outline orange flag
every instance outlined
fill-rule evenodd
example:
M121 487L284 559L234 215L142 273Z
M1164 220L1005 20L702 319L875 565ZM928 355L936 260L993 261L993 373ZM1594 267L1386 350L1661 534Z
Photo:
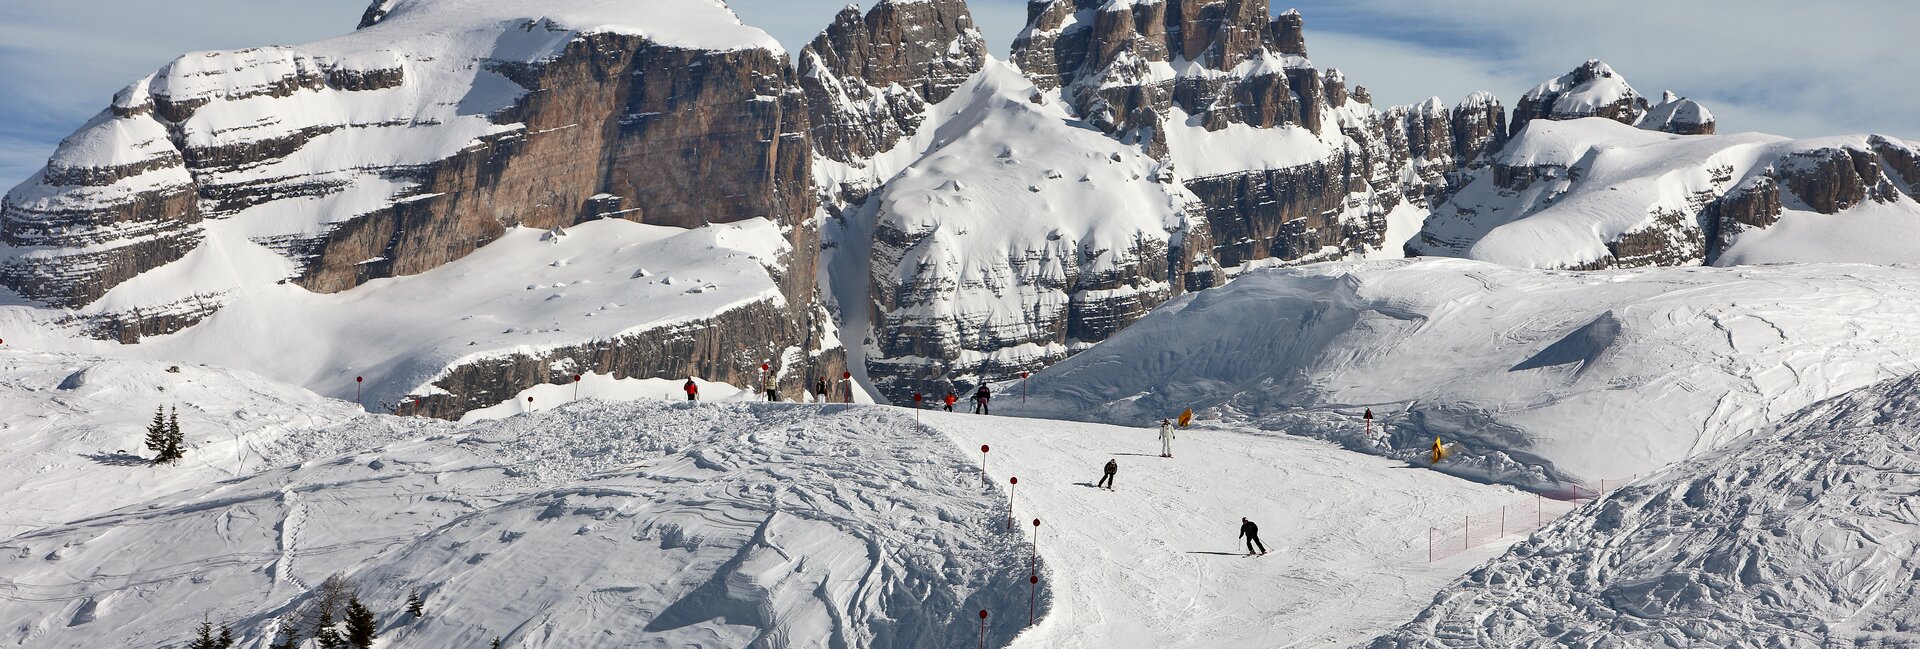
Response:
M1185 427L1189 426L1193 418L1193 412L1191 408L1184 410L1178 419L1178 426Z

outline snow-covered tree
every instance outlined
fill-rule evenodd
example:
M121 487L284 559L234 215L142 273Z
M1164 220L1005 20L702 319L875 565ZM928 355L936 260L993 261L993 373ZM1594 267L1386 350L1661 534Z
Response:
M156 456L152 463L159 464L168 461L169 455L167 450L169 437L163 410L157 407L153 420L148 427L145 442L146 448L155 452Z
M410 592L407 602L407 612L413 619L417 620L424 617L424 604L417 590Z
M222 625L217 636L213 633L213 626L210 620L204 617L202 623L197 629L194 640L187 645L188 649L231 649L233 645L233 640L230 627Z
M179 425L176 409L170 408L166 429L167 444L170 451L171 461L176 461L184 457L186 447L183 434Z

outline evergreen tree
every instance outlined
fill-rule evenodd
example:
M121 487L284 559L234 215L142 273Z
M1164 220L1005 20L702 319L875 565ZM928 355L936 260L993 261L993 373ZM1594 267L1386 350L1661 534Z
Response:
M417 591L411 592L407 601L407 612L413 619L417 620L424 617L424 604Z
M169 438L167 426L163 416L163 409L157 408L153 421L148 427L145 442L146 447L157 454L151 464L159 464L167 461L168 455L167 451Z
M377 638L376 631L376 624L374 615L356 596L349 599L346 612L347 642L356 649L370 649Z
M348 645L339 635L338 631L334 628L331 612L323 609L320 614L316 623L315 639L320 649L347 649Z
M490 645L490 649L501 649L501 637L495 637Z
M222 624L220 635L216 645L218 649L232 649L234 641L232 635L230 627Z
M299 649L299 632L296 624L284 623L284 620L280 630L281 635L273 644L269 646L269 649Z
M177 410L170 409L167 425L167 440L170 453L171 461L176 461L184 457L185 447L184 437L179 425L177 414Z
M213 634L213 626L209 620L203 617L203 623L197 628L194 640L187 645L187 649L221 649Z

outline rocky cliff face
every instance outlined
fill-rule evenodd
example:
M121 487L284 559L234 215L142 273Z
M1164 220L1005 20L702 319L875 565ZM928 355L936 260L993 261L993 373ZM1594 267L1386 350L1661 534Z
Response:
M1350 91L1338 70L1321 71L1305 59L1304 20L1295 11L1273 16L1266 1L1179 0L1144 2L1058 1L1029 3L1029 24L1016 40L1012 58L1032 86L998 78L980 85L970 107L954 99L933 112L945 115L941 140L868 202L874 220L871 292L875 305L866 369L876 385L893 398L1029 372L1103 339L1174 295L1219 284L1235 268L1253 263L1298 263L1396 249L1411 230L1389 234L1390 214L1414 214L1451 189L1455 174L1506 141L1505 111L1491 95L1477 94L1454 108L1437 103L1376 111L1363 88ZM1107 135L1096 142L1049 126L1077 119ZM962 165L954 156L990 158L992 165ZM1083 159L1051 155L1060 147L1080 150ZM999 113L1006 119L966 117L974 112ZM1098 197L1076 197L1081 189L1095 189Z
M801 51L797 64L812 122L813 149L828 160L852 164L893 148L901 139L916 132L929 105L941 102L983 66L986 47L963 0L882 1L864 15L852 4L837 14L832 24Z
M796 73L775 43L714 2L671 0L671 6L544 8L509 1L479 8L406 0L381 0L369 6L358 33L309 45L186 55L118 94L109 109L67 140L42 173L7 196L0 217L0 238L7 246L0 283L49 306L80 309L86 332L127 340L188 326L211 311L113 294L128 279L165 268L215 239L226 249L265 247L287 260L286 277L313 292L337 293L379 278L418 274L469 254L516 226L554 228L605 217L684 227L765 217L783 226L792 250L782 279L787 306L765 329L784 345L819 344L814 265L818 250L807 104ZM174 272L198 306L219 302L230 287L182 268Z

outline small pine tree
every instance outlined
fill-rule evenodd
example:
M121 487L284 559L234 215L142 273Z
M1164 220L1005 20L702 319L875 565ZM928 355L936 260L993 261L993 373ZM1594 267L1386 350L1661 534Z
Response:
M490 645L490 649L501 649L501 637L495 637Z
M269 649L299 649L299 632L296 624L285 623L284 620L280 630L280 636L273 644L269 646Z
M370 649L377 638L376 631L376 623L374 615L356 596L349 599L346 612L347 642L356 649Z
M203 623L197 628L194 640L187 645L187 649L220 649L213 634L213 626L207 618L203 617Z
M320 649L347 649L347 642L340 637L338 632L333 626L331 612L323 609L320 613L316 623L315 639Z
M148 427L145 442L146 448L155 452L156 456L151 464L158 464L166 462L168 457L167 451L169 438L167 425L164 419L162 409L157 408L152 422Z
M232 649L234 641L230 627L222 624L221 632L216 645L217 649Z
M407 602L407 612L413 619L417 620L424 617L424 604L417 591L410 592Z
M183 434L179 425L177 414L177 410L170 409L167 425L167 439L171 461L176 461L184 457L186 447Z

